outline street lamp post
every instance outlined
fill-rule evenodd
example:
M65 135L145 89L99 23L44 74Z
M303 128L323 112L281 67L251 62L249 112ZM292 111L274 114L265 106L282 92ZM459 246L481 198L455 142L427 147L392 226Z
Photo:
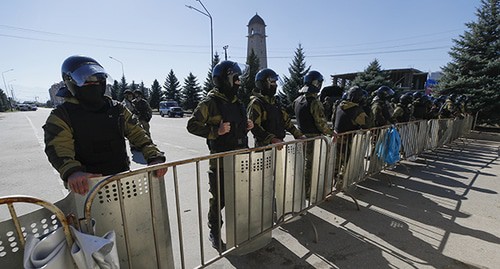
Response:
M213 51L213 24L212 17L210 13L201 1L202 0L195 0L198 1L200 3L203 8L205 12L202 11L192 6L188 5L185 6L196 11L206 16L210 19L210 23L211 39L211 58L210 62L212 65L214 56Z
M5 81L4 73L6 73L14 70L15 69L10 69L8 70L7 70L3 72L2 73L2 77L6 93L6 95L8 95L8 91L6 82ZM12 106L11 102L13 101L13 96L11 96L11 99L9 103L10 110L12 111Z
M225 54L225 60L227 60L227 50L229 46L227 45L223 46L223 47Z
M5 81L4 73L6 73L14 70L15 69L10 69L8 70L7 70L3 72L2 73L2 77L5 89L7 92L7 85Z
M109 56L109 58L114 60L120 63L121 64L122 72L122 77L124 77L124 68L123 63L119 60L111 56Z

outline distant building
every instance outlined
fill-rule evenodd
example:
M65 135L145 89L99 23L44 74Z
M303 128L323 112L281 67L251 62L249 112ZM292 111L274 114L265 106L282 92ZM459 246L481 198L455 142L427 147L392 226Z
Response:
M394 84L395 86L404 90L424 90L428 74L427 72L423 72L419 70L412 68L406 68L404 69L393 69L385 70L383 71L388 72L390 79ZM333 85L339 86L343 88L347 87L351 85L351 83L360 72L350 73L331 75Z
M253 50L258 59L259 59L260 65L259 69L267 68L267 60L266 37L265 28L266 26L264 20L257 14L252 17L248 24L248 34L247 57L249 56L252 50Z

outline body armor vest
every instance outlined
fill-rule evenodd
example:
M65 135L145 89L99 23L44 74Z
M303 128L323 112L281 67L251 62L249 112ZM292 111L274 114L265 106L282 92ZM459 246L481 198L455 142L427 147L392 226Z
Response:
M263 106L265 111L266 111L267 115L266 119L261 123L262 127L268 132L273 134L279 139L283 140L286 135L285 126L283 119L282 111L281 110L277 103L271 104L263 100L257 99L259 103Z
M297 101L295 103L295 113L297 120L298 127L301 132L305 134L322 134L316 126L314 119L311 113L310 114L311 103L316 97L306 97L306 94L298 97Z
M75 152L75 159L81 162L86 172L110 175L129 170L129 159L126 150L126 146L124 136L124 118L121 107L117 105L110 107L107 102L105 112L100 111L94 112L85 110L79 105L64 102L63 106L68 114L73 133Z
M214 140L207 140L208 145L211 152L221 152L239 149L248 148L247 127L247 119L244 107L239 101L233 103L229 102L225 102L221 99L217 97L213 98L224 122L230 122L230 132L218 137Z
M337 109L335 121L335 129L339 134L342 133L360 129L360 126L357 125L353 122L356 118L362 111L358 110L361 108L358 106L352 107L346 110L341 109L340 106Z

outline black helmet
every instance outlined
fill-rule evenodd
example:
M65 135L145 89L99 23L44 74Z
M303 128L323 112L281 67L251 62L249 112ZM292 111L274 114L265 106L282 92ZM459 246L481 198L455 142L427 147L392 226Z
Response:
M144 96L144 94L140 89L136 89L135 91L134 89L134 94Z
M383 100L387 100L390 96L394 95L394 90L387 86L380 86L375 92L377 97Z
M461 95L457 98L457 102L460 103L467 103L468 99L469 98L465 95Z
M126 89L125 89L123 93L126 94L133 94L132 90L128 88Z
M410 93L406 93L404 94L399 98L399 102L403 105L408 105L412 103L413 101L413 95Z
M413 93L413 99L416 100L420 100L423 96L424 98L424 96L423 92L419 91L417 91Z
M364 94L363 89L357 86L353 86L346 92L347 94L346 98L348 99L346 100L356 103L361 103L363 100Z
M62 64L61 69L62 78L68 89L74 97L78 88L83 86L87 82L99 82L103 83L105 89L106 80L108 75L102 66L94 59L89 57L76 55L68 57Z
M323 77L321 73L313 70L314 71L309 71L304 77L303 81L305 85L309 86L313 86L317 88L318 90L318 92L321 88L322 83L323 81Z
M455 102L457 98L457 94L453 93L449 95L448 99L449 99L454 102Z
M261 90L270 88L270 83L275 82L279 79L278 73L277 75L276 72L271 69L267 68L264 69L262 69L256 74L255 79L255 84L256 88Z
M213 68L212 77L214 85L219 88L223 87L224 85L233 86L235 80L239 80L239 76L243 75L242 74L242 70L236 62L228 61L222 61Z

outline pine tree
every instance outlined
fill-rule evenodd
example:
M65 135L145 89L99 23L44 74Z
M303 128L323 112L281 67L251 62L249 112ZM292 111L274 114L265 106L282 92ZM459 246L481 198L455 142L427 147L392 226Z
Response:
M452 59L443 69L444 76L439 80L438 89L441 94L463 94L469 97L469 102L468 106L472 113L479 112L478 117L479 122L491 124L500 124L500 27L500 0L481 0L481 7L476 10L477 21L466 23L468 29L458 38L453 40L455 44L449 53Z
M285 107L290 108L291 103L299 96L298 92L303 86L303 79L306 73L310 71L310 66L306 68L305 55L302 47L300 43L295 52L294 58L288 69L291 77L284 76L284 84L282 90L279 94L281 104ZM289 108L290 113L294 112Z
M6 95L2 89L0 89L0 112L4 112L8 110L9 108L9 103L8 99Z
M238 96L245 106L249 103L252 92L255 87L255 76L259 70L260 62L253 49L252 50L246 61L247 69L242 77L241 86L238 92Z
M196 76L195 76L190 72L188 76L184 81L184 84L182 92L182 97L181 104L182 102L182 107L187 110L193 110L197 106L201 99L200 92L201 94L201 88L198 84Z
M128 84L127 83L124 74L121 79L121 81L119 85L118 99L117 100L121 102L123 100L124 96L123 94L126 89L128 88Z
M117 100L119 100L120 86L118 81L116 80L114 80L114 82L112 86L111 87L111 95L112 99Z
M377 59L374 59L363 72L359 73L352 82L350 86L358 86L364 89L370 93L376 90L381 86L387 86L392 87L393 85L387 73L383 71L381 66Z
M145 100L149 100L150 98L150 90L144 86L144 82L141 81L141 82L142 83L135 87L142 92ZM133 87L135 83L133 81L132 85Z
M129 85L131 86L129 87L132 92L133 92L138 89L138 85L136 84L134 80L131 81L133 82Z
M161 89L162 89L158 81L155 79L151 87L151 97L149 103L152 109L159 109L159 104L161 97L162 94Z
M168 100L174 100L180 103L180 84L172 69L171 69L164 83L163 87L165 90L165 98Z
M218 53L216 52L213 59L211 66L208 72L207 77L205 81L202 90L203 88L203 93L202 91L203 96L206 96L210 90L211 90L215 87L214 86L212 79L212 73L213 67L219 63L220 61L220 59Z

